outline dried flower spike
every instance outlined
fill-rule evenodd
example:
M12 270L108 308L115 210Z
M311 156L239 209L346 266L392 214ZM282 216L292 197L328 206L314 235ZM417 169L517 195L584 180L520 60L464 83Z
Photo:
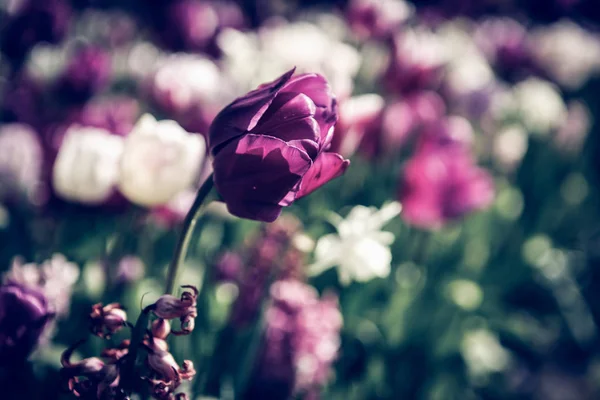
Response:
M123 307L118 303L113 303L103 306L102 303L98 303L92 306L92 311L90 314L91 326L91 330L94 335L107 339L127 324L127 315Z

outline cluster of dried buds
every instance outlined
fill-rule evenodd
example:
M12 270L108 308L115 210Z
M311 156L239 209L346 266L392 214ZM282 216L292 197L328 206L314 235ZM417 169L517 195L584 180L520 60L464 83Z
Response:
M155 303L143 309L143 314L151 313L156 317L139 344L127 339L122 341L118 346L104 349L100 357L90 357L78 362L72 362L71 357L74 352L85 340L80 341L69 348L63 353L61 375L71 393L80 398L93 400L128 400L134 386L125 381L129 375L149 384L151 396L159 400L186 400L188 396L183 393L175 393L183 380L191 380L195 374L193 363L186 359L180 367L170 352L166 341L169 334L178 335L185 335L192 332L197 311L196 303L198 292L194 286L182 286L185 290L180 298L170 295L163 295ZM90 316L92 334L107 340L125 326L133 327L127 320L127 313L119 303L104 305L100 303L93 306ZM128 367L137 368L136 362L127 362L130 357L136 358L137 350L132 352L132 345L146 350L145 365L140 371L125 371ZM180 319L180 330L172 330L170 319Z

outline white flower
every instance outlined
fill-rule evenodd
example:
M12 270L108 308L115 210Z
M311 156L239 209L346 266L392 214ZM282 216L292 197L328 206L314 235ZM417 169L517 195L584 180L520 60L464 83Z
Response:
M494 161L502 168L507 171L511 171L516 168L523 158L528 148L528 137L526 132L521 125L509 125L504 127L495 135L493 143L493 151Z
M496 372L500 372L507 368L511 359L510 355L502 346L495 335L487 329L479 329L465 333L462 340L461 347L461 352L466 363L470 374L477 376L484 376L490 373Z
M209 59L198 55L182 54L174 54L161 62L157 67L151 79L153 94L156 100L166 107L175 111L183 112L196 105L212 104L218 99L223 85L220 72L216 64Z
M335 93L340 97L348 96L352 90L354 76L358 73L361 57L355 48L341 41L332 30L328 31L310 22L301 21L290 23L274 23L266 24L256 33L244 33L231 29L225 29L218 37L218 43L224 54L222 61L224 71L228 78L237 85L241 92L255 87L259 84L268 81L295 66L298 73L313 72L323 74L330 82ZM334 25L336 21L330 18L327 24Z
M494 78L494 74L491 67L483 54L476 44L474 40L471 24L467 21L459 20L447 23L441 26L436 36L436 39L444 50L448 64L445 78L450 88L454 93L461 94L481 90L492 82Z
M549 82L536 78L529 78L514 87L515 104L525 126L529 130L535 133L544 135L559 127L562 122L567 116L567 108L557 88Z
M53 186L58 195L68 200L91 204L98 204L104 202L112 194L118 180L119 169L118 164L123 148L123 137L112 135L104 129L90 127L70 126L66 133L53 168Z
M202 136L188 133L174 121L166 120L158 122L152 115L145 114L140 119L126 139L121 162L119 188L125 197L134 203L144 206L153 206L163 204L167 202L180 192L192 186L198 176L205 152L205 142Z
M404 63L417 65L428 68L436 68L442 66L448 62L452 53L445 46L441 37L428 29L419 27L419 28L408 29L400 34L397 38L398 54L400 54Z
M552 25L535 30L532 35L532 49L537 59L549 72L557 82L571 89L576 89L583 85L591 75L600 71L600 41L598 36L582 28L578 25L570 21L561 21Z
M355 206L344 220L336 215L337 220L335 223L338 233L325 235L318 240L315 251L315 263L309 267L309 274L318 275L330 267L337 266L339 279L342 284L347 285L353 280L360 282L365 282L376 277L386 278L390 272L392 256L389 247L393 242L395 238L391 232L381 231L382 227L401 212L401 205L395 201L384 206L379 210L362 206Z

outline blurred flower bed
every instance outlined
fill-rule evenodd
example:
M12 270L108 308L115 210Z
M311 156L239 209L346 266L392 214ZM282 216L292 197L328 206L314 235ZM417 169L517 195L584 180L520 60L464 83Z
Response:
M433 399L499 399L590 400L600 398L600 266L597 116L600 112L600 10L593 0L336 0L285 1L277 0L9 0L0 3L0 373L1 399Z

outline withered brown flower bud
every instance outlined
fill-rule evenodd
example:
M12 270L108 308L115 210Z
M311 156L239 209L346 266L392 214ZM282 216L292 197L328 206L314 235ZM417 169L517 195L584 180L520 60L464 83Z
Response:
M103 338L108 338L126 325L127 317L126 311L124 309L119 303L113 303L103 306L102 303L98 303L92 306L92 311L90 314L91 326L91 330L93 334Z

